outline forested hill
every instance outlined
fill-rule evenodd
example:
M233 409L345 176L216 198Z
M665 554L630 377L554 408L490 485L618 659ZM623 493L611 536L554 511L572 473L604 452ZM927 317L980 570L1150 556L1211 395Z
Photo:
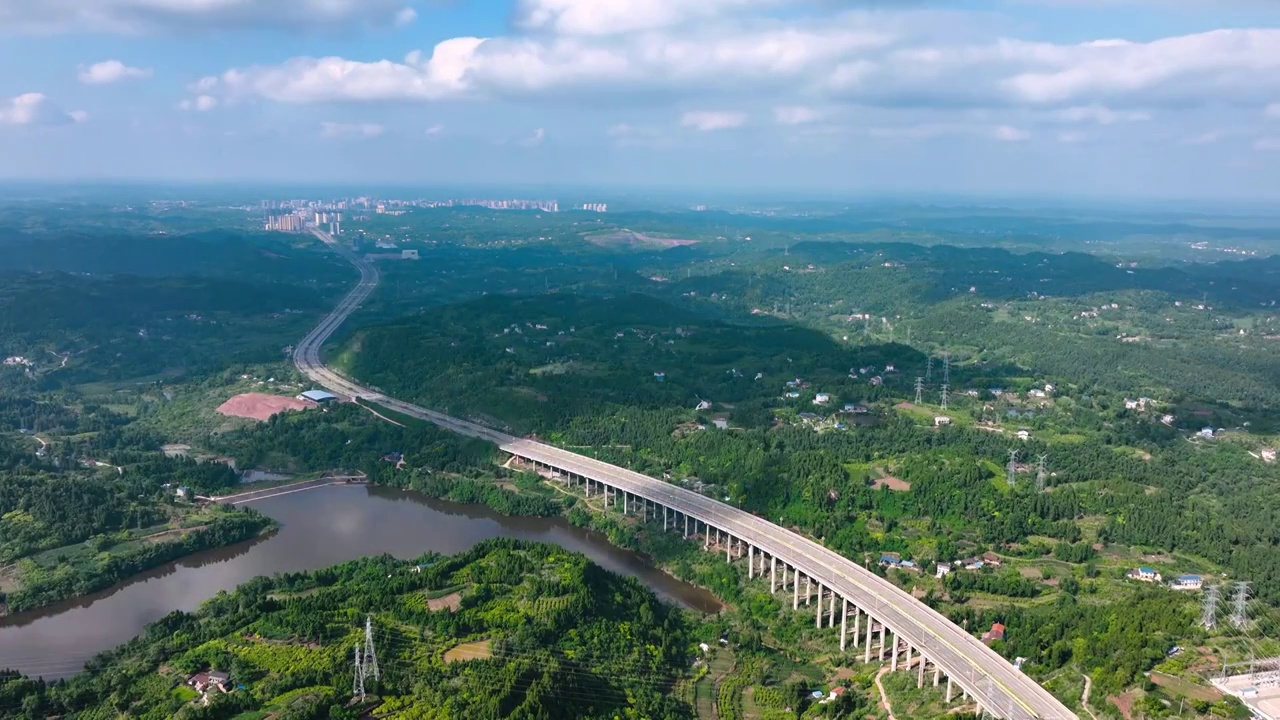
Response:
M140 637L92 662L87 672L52 687L0 673L0 717L33 718L57 715L71 719L125 716L142 720L248 717L352 719L369 715L451 720L458 718L645 718L671 720L692 717L692 708L672 697L675 683L688 674L694 640L682 612L662 603L636 580L617 576L559 547L493 539L457 556L404 562L385 557L363 559L324 570L252 580L233 593L217 595L194 614L175 612L149 627ZM352 650L363 641L365 619L370 617L380 677L366 679L367 702L352 704ZM216 669L230 674L229 693L210 692L206 707L185 684L190 674Z

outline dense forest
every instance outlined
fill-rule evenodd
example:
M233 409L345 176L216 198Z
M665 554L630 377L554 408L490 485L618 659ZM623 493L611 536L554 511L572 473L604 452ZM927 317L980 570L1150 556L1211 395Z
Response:
M85 673L52 686L0 673L0 718L127 716L137 718L229 718L255 711L277 718L356 718L366 713L421 718L691 718L693 709L672 696L672 686L688 673L696 631L680 612L664 604L635 580L619 577L557 547L495 539L455 557L427 557L413 563L373 557L314 572L257 579L208 601L196 614L174 613L149 627L139 638L94 660ZM353 649L363 642L366 617L371 623L379 673L366 679L367 701L351 703ZM185 684L190 674L212 670L229 673L231 693L210 692L205 706Z
M1021 458L1052 457L1051 494L1030 493L1029 469L1017 492L993 482L1007 462L1011 442L1002 433L964 426L939 431L892 410L840 432L822 432L778 419L810 407L816 389L830 393L835 408L846 402L887 404L910 393L904 374L923 374L921 353L899 344L846 347L815 331L783 325L770 318L736 325L645 297L602 299L552 296L529 298L488 298L386 326L372 327L353 337L343 360L352 373L385 390L452 412L535 433L566 446L595 449L597 456L653 475L713 486L741 507L799 526L850 557L911 547L901 534L876 532L912 518L930 518L938 541L928 555L940 560L954 559L964 536L994 548L1045 535L1070 544L1080 540L1077 520L1104 518L1098 540L1189 552L1205 557L1254 582L1259 598L1280 601L1280 554L1276 554L1279 473L1235 446L1192 446L1170 428L1126 415L1102 398L1073 396L1050 423L1073 435L1068 445L1032 439L1017 444ZM870 470L887 467L913 487L908 494L875 491ZM995 368L955 366L953 380L958 386L971 376L989 379ZM874 386L853 367L903 368ZM783 383L798 377L812 387L796 402L783 397ZM704 430L717 407L734 427L731 431ZM715 401L711 410L695 412L699 400Z

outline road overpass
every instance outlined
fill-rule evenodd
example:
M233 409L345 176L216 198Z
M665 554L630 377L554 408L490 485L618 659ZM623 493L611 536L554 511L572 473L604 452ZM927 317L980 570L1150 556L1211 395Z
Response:
M361 281L294 350L295 366L315 382L335 393L373 401L398 412L460 433L494 442L505 452L589 496L601 496L607 506L655 523L661 520L664 528L701 541L706 549L724 553L728 562L746 561L749 577L769 575L771 592L790 593L793 610L813 608L816 627L839 632L841 651L860 653L864 662L889 662L891 669L916 673L917 686L945 684L946 702L969 699L990 716L1012 720L1078 720L1077 716L1051 694L973 636L875 573L807 538L751 514L676 485L550 445L518 437L392 398L359 384L322 365L320 347L373 290L380 279L376 268L339 244L327 233L317 230L312 232L360 270Z

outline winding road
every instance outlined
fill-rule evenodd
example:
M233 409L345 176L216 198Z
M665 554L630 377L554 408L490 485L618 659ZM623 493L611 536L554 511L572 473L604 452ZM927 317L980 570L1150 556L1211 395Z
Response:
M1047 691L983 643L907 593L854 562L805 537L756 516L681 487L543 443L519 438L467 421L392 398L347 378L322 364L321 346L370 294L380 281L377 269L319 229L312 232L360 271L360 282L294 350L295 367L319 385L337 394L369 400L408 416L418 418L459 433L488 440L513 456L563 472L566 481L594 482L622 493L661 506L665 526L668 508L685 517L686 527L690 519L728 534L761 555L768 554L783 564L784 585L788 565L819 586L818 626L822 627L821 589L831 591L833 619L836 595L871 617L893 632L895 650L900 639L923 655L993 716L1013 720L1078 720L1077 716Z

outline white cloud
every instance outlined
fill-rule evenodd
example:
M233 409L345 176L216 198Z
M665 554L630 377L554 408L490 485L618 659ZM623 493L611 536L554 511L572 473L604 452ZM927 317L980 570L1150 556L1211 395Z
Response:
M84 84L109 84L129 79L149 78L152 74L152 70L148 68L134 67L128 66L118 60L111 59L88 66L82 65L78 67L78 79Z
M85 122L89 115L83 111L65 112L58 108L42 93L32 92L16 96L0 102L0 125L26 126L31 125L54 125Z
M393 24L398 27L403 27L411 24L415 22L418 16L416 11L411 7L405 7L396 12L394 17Z
M1223 131L1212 131L1204 133L1190 136L1183 138L1182 143L1190 145L1203 145L1216 144L1224 138L1225 134Z
M1254 144L1255 149L1262 151L1280 151L1280 136L1260 137Z
M822 116L817 111L811 108L803 106L778 106L774 108L774 118L777 123L783 125L798 125L810 123L817 120Z
M736 10L772 4L777 4L778 0L521 0L517 9L517 24L528 30L540 31L545 30L564 35L614 35L673 26L696 20L702 20Z
M33 33L42 34L68 32L109 33L133 33L174 30L181 31L232 28L270 27L309 30L323 29L340 30L370 26L385 26L405 21L405 0L22 0L0 0L0 33Z
M179 103L179 109L186 111L191 111L206 112L216 107L219 103L218 98L208 95L199 95L192 99L185 99Z
M445 126L441 124L436 124L429 127L425 130L425 135L428 137L437 137L444 133L445 129Z
M535 147L540 145L544 142L546 134L544 128L536 128L532 134L524 138L520 142L520 144L526 147Z
M410 53L403 62L388 61L362 62L335 57L314 58L300 57L276 66L257 66L239 70L228 70L220 76L204 77L192 87L196 93L218 93L232 100L244 97L255 97L295 104L342 101L431 100L464 93L467 89L464 79L475 51L484 41L478 38L456 38L438 44L430 58L424 59L419 52Z
M1024 141L1030 138L1030 134L1028 131L1015 127L1007 125L1000 125L992 130L993 137L999 140L1007 142L1019 142Z
M710 131L737 128L745 124L747 117L744 113L738 112L714 111L691 111L683 114L680 121L682 126L696 129L700 131Z
M384 126L374 123L351 123L321 122L321 137L333 139L364 138L375 138L385 134Z
M1264 111L1265 116L1270 119L1280 119L1280 102L1274 103L1267 106Z
M1006 44L1007 58L1022 63L1026 67L1000 83L1015 99L1039 105L1114 98L1172 103L1227 97L1250 97L1259 91L1275 89L1280 75L1280 28L1260 29L1226 29L1161 39L1144 43L1121 40L1102 40L1067 46L1042 43Z
M1078 123L1094 123L1102 125L1111 125L1121 122L1136 122L1147 121L1151 119L1151 115L1147 112L1135 111L1116 111L1100 105L1094 105L1070 107L1055 111L1055 117L1065 122Z
M429 57L415 50L402 60L359 61L338 57L298 57L277 65L232 69L217 77L206 78L196 92L210 92L214 87L227 96L251 96L292 103L392 100L432 100L462 96L520 96L571 91L624 93L630 90L691 92L696 89L729 93L767 83L805 82L841 57L890 43L889 35L851 26L772 26L732 32L706 28L680 35L642 34L621 38L453 38L436 45Z
M1058 138L1058 142L1066 144L1073 144L1082 142L1088 137L1086 133L1079 131L1064 131L1059 133Z

